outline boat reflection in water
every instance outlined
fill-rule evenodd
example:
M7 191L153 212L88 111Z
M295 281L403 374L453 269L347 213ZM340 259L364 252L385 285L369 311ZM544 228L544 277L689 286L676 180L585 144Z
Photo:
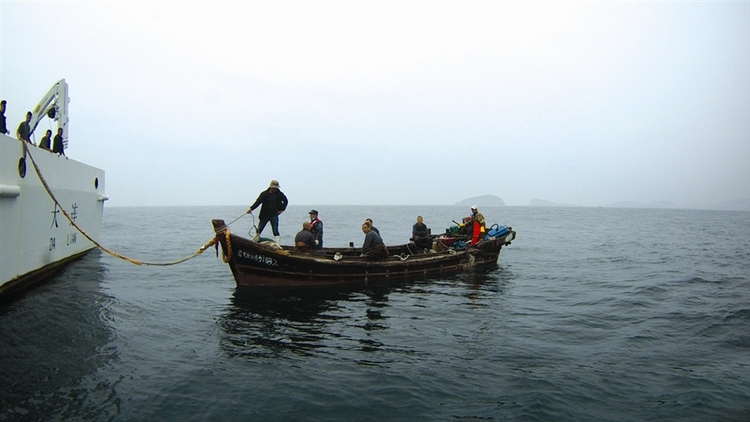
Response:
M409 353L413 338L399 339L409 333L409 337L417 334L409 331L413 320L431 318L425 314L441 313L440 309L431 309L436 302L435 295L439 297L438 302L464 302L481 305L483 296L502 294L513 276L511 272L495 265L458 274L447 275L440 278L398 282L357 288L342 288L296 292L284 290L273 291L236 287L231 304L220 318L222 350L231 358L275 358L293 355L300 356L319 356L331 353L387 351Z
M346 317L337 313L339 302L353 300L353 294L345 292L327 292L317 291L303 297L266 292L262 294L237 287L233 296L231 305L219 322L224 334L221 339L222 348L231 357L247 357L251 358L274 357L288 353L299 355L314 355L318 349L325 347L325 340L331 335L326 327L335 321Z

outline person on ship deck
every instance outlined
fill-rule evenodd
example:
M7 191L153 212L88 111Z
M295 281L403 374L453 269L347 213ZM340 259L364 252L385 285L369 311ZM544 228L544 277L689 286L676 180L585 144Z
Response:
M34 144L30 139L31 133L30 122L32 118L32 112L28 111L25 120L19 124L17 131L17 139L25 141L34 145Z
M6 100L1 100L0 103L0 133L3 134L9 134L9 130L7 128L7 122L5 114L7 102Z
M63 138L63 127L59 127L57 133L55 136L53 141L52 152L61 155L65 155L64 151Z
M51 151L51 144L52 130L48 129L45 134L43 138L40 140L39 147L46 150Z

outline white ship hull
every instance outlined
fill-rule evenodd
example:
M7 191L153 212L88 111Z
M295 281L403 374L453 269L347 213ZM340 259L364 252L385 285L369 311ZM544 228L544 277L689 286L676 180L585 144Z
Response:
M69 222L43 185L29 156L25 154L23 142L0 133L0 300L27 289L48 278L70 261L81 256L96 246ZM28 144L30 153L56 199L81 229L98 242L100 236L104 201L106 200L104 171ZM21 175L23 164L25 161L25 175Z

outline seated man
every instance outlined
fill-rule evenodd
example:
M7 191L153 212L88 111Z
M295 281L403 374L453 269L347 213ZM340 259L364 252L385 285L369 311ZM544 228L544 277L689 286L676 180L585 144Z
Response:
M412 235L411 239L415 244L419 251L425 251L432 248L432 239L429 235L429 230L423 222L422 216L417 216L417 222L413 226L412 231Z
M362 225L362 232L365 233L365 237L362 249L363 251L360 257L371 259L384 258L388 257L389 253L379 234L374 231L370 223L366 222Z
M295 239L295 245L298 251L306 252L310 252L316 247L316 243L315 236L310 231L310 223L304 221L302 230L296 234Z

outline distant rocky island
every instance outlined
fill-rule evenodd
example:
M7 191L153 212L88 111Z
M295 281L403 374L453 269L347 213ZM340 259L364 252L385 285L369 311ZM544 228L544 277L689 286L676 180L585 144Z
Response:
M499 197L492 195L485 195L481 196L475 197L465 199L454 204L457 206L470 206L475 205L479 207L485 206L483 207L505 206L504 201Z

